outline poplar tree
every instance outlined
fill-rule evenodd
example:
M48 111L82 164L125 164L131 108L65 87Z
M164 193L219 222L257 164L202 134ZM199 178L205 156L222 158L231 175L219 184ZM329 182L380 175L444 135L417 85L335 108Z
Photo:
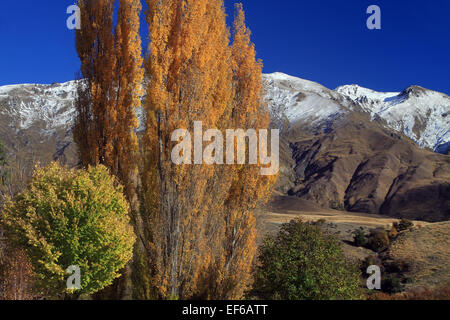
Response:
M81 62L81 74L83 78L78 89L79 95L75 105L77 113L74 131L74 140L77 145L79 158L83 166L107 163L105 158L107 149L111 144L112 134L110 118L113 114L114 88L114 74L116 63L116 58L114 47L113 20L114 0L79 0L78 5L80 9L81 21L81 29L76 31L76 49Z
M76 34L77 51L81 61L81 73L83 78L78 89L78 98L76 102L77 116L75 123L74 136L82 166L103 164L108 167L124 186L124 191L130 203L132 222L138 235L142 234L142 223L139 211L137 191L138 185L138 140L135 132L139 125L135 109L141 106L143 74L141 48L141 39L139 33L140 22L139 17L142 8L140 0L118 0L119 7L116 26L114 27L113 19L115 0L79 0L81 19L81 29ZM143 244L138 240L135 254L142 254ZM114 293L113 296L122 296L122 293Z
M261 158L256 165L232 165L224 174L232 177L232 181L228 188L227 195L223 205L222 218L223 229L220 238L221 250L216 261L205 273L208 279L207 286L201 297L215 299L240 299L249 288L252 281L251 270L257 249L256 240L256 220L253 214L254 209L260 204L267 200L270 193L270 189L276 180L277 176L260 176ZM269 127L270 118L262 97L262 62L256 59L255 47L250 38L251 33L245 24L245 15L242 4L236 4L233 28L233 42L231 48L231 67L233 71L233 77L234 99L227 123L231 128L256 129L265 129ZM247 150L246 156L248 160L249 155Z
M225 21L225 12L222 0L147 0L149 10L147 18L150 38L149 56L145 65L148 78L147 95L145 106L147 122L144 138L145 165L142 174L145 193L145 203L151 236L152 258L154 262L154 281L161 298L240 298L250 282L250 268L256 248L255 241L255 220L251 212L262 198L266 197L274 178L259 177L260 165L201 165L193 163L174 164L171 160L171 150L177 142L171 141L172 133L177 129L183 128L193 133L195 121L201 121L206 129L246 128L263 129L268 127L268 115L261 100L261 84L262 64L255 60L255 50L250 41L250 33L245 27L243 10L239 6L235 24L234 45L230 46L230 34ZM197 158L194 150L194 163Z
M100 0L96 1L80 0L81 24L82 28L76 34L77 51L81 61L82 84L76 105L77 115L74 137L78 147L79 155L83 166L101 164L105 164L114 175L118 176L125 187L128 199L135 198L135 183L137 172L137 163L138 141L135 131L139 124L135 111L141 104L143 74L141 50L141 41L139 33L141 4L139 0L119 0L118 21L113 33L114 0Z
M229 33L225 21L225 13L222 1L210 0L189 0L185 1L167 0L160 1L148 0L149 12L148 17L150 40L150 53L146 66L149 76L146 106L147 118L145 141L147 162L143 180L146 181L147 202L156 270L155 280L161 296L165 298L176 297L183 299L191 297L195 291L200 269L212 260L206 231L208 210L220 203L212 201L214 192L205 192L209 179L214 175L214 166L190 165L174 165L171 160L171 151L174 144L171 140L171 133L178 128L185 128L192 131L194 121L202 121L205 127L216 128L232 100L232 74L229 68L230 60L230 51L228 45Z

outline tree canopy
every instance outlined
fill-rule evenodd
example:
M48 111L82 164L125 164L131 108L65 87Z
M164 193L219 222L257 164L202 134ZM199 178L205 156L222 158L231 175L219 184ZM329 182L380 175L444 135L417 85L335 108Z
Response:
M253 294L262 299L301 300L331 300L358 299L362 298L360 290L360 274L357 268L348 262L342 253L339 242L332 237L322 233L319 227L297 220L283 225L277 235L267 237L261 248L255 279Z
M70 170L55 163L45 167L36 169L29 185L14 201L8 199L0 219L9 239L12 243L25 249L31 261L35 275L37 289L53 297L59 297L67 293L66 281L67 279L66 270L70 265L78 266L81 271L81 288L77 293L91 294L107 286L120 275L118 271L131 259L135 236L129 221L129 206L123 193L123 189L104 166L90 167L86 170Z

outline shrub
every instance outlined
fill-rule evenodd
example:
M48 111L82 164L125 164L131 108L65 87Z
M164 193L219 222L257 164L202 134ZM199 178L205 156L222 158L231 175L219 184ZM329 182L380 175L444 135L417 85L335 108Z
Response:
M322 225L326 224L326 220L322 218L312 223L313 224L317 226L324 226Z
M5 183L7 176L5 169L5 168L7 164L7 157L6 152L3 145L2 141L0 139L0 187ZM1 189L0 191L0 196L1 194Z
M368 240L365 234L361 229L356 229L358 230L354 231L354 244L359 247L364 247L367 245L368 241Z
M398 232L404 231L410 229L414 227L414 223L408 219L404 218L402 218L399 222L395 222L393 225Z
M397 293L402 292L404 288L401 278L395 274L389 274L382 278L381 287L383 291L384 292L392 294L393 293Z
M389 237L387 231L381 228L379 230L378 228L376 229L371 230L370 234L368 238L368 242L367 246L371 249L376 252L378 252L382 251L388 247L390 243Z
M318 227L303 222L299 220L282 225L281 229L277 235L267 237L260 249L259 262L256 273L254 287L252 294L261 299L307 300L348 299L357 299L362 298L360 287L360 273L357 268L348 262L343 255L338 241L330 236L324 235Z
M386 261L386 263L385 264L387 272L392 273L405 273L409 272L411 268L410 263L404 260L400 260L399 259L395 260Z
M0 300L30 300L34 298L32 293L33 275L32 267L28 257L25 253L23 249L15 248L7 246L3 248L3 256L0 252Z
M392 240L396 239L398 235L398 230L394 227L396 226L392 226L388 232L388 236L390 240Z
M408 300L450 300L450 288L447 284L443 286L434 288L417 288L409 290L405 292L400 295L403 299Z
M76 294L91 294L112 283L114 279L120 276L118 272L130 260L135 237L132 227L129 225L128 204L122 192L122 187L118 185L105 167L100 166L86 170L70 170L53 163L45 168L36 168L32 179L26 190L13 201L7 200L1 222L13 243L24 248L31 261L36 277L36 287L53 298L60 297L64 294L70 297L72 293L67 291L65 270L73 264L81 268L81 288Z
M384 269L384 267L380 258L375 255L369 255L362 261L361 266L361 272L362 270L363 274L366 274L367 268L372 265L375 265L380 267L383 273Z

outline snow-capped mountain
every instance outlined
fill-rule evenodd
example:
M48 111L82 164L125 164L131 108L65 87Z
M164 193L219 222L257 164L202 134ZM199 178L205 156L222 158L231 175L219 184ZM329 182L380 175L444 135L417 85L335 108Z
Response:
M12 116L14 120L9 126L14 126L16 130L25 130L38 123L42 125L41 128L43 133L52 134L55 129L64 126L71 125L74 117L74 102L76 94L76 81L65 82L67 83L49 85L33 84L12 85L0 87L0 117Z
M340 103L339 100L344 100L340 94L312 81L301 79L277 72L278 73L267 74L263 76L265 91L265 99L268 104L271 115L272 121L278 124L283 130L295 124L311 127L319 127L329 121L332 121L340 115L344 114L351 111L351 106L348 102Z
M371 114L372 118L378 117L385 120L390 127L398 131L403 133L419 144L419 146L429 148L437 152L445 153L449 147L450 135L450 97L442 93L433 91L417 86L412 86L401 92L378 92L355 85L346 85L336 89L337 92L350 98L365 110Z
M26 166L32 168L37 161L45 162L56 159L65 159L71 164L76 161L75 150L73 146L71 130L75 113L74 104L76 93L76 80L65 83L48 85L36 84L28 84L12 85L0 87L0 137L9 152L9 158L26 163Z
M419 147L434 147L448 143L448 114L450 107L447 96L429 90L412 87L400 93L380 93L354 86L342 87L332 91L319 84L279 73L264 75L265 95L272 118L272 124L282 129L280 149L280 175L277 188L280 192L314 202L324 207L350 211L374 213L432 221L447 220L450 206L448 195L450 191L450 158ZM405 137L402 133L409 135L415 142Z
M273 122L279 124L282 129L288 129L292 126L304 126L325 131L333 121L354 111L364 111L370 113L373 119L378 118L384 119L389 127L405 134L421 146L443 153L447 152L450 147L450 99L447 95L415 86L410 87L401 92L381 93L355 85L344 86L331 90L317 83L278 72L264 75L265 98L269 106ZM33 135L37 135L44 139L61 131L70 131L74 116L74 101L76 94L76 80L65 83L48 85L36 84L11 85L0 87L0 123L12 130L15 134L34 128ZM140 116L142 110L137 110Z
M388 127L405 134L423 148L428 148L441 153L447 153L450 148L450 97L444 94L416 86L412 86L401 92L378 92L355 85L348 85L339 87L335 90L331 90L317 83L276 72L264 75L266 91L265 97L270 109L273 120L283 128L287 122L290 127L295 123L306 124L310 126L320 126L334 120L338 117L352 111L361 110L369 113L373 119L377 118L385 120Z
M278 190L317 203L321 206L360 212L376 213L435 221L448 220L450 183L450 157L437 154L421 149L412 141L396 131L403 132L421 145L445 153L450 143L449 131L450 101L448 96L418 87L411 87L399 93L380 93L353 85L331 90L317 83L280 73L264 75L265 99L270 109L273 125L278 125L282 130L280 148L280 174ZM77 82L73 81L67 83L47 85L33 84L13 85L0 87L0 138L4 143L12 163L19 163L31 172L36 162L46 163L51 160L61 160L72 166L77 164L77 154L72 138L72 131ZM138 117L142 118L142 109L138 109Z

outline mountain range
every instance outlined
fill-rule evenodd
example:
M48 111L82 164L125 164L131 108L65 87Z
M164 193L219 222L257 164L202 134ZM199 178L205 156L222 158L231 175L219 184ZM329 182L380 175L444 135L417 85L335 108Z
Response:
M347 85L331 90L317 83L280 73L263 75L265 100L270 110L272 126L281 130L280 160L281 169L276 191L316 203L325 208L379 214L430 221L449 220L450 210L450 96L417 86L412 86L400 92L381 93L355 85ZM75 113L76 81L47 85L33 84L12 85L0 87L0 138L4 143L11 158L31 166L38 161L45 163L51 160L59 159L71 166L77 163L75 148L72 141L72 126Z

